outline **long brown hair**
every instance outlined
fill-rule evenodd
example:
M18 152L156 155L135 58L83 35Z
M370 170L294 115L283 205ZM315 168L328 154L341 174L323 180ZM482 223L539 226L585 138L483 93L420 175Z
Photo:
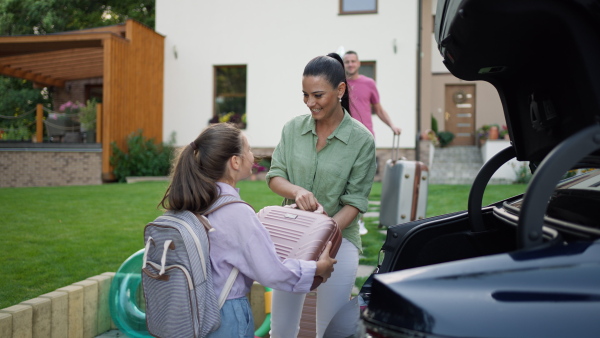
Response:
M159 205L168 210L186 210L202 215L216 200L220 194L216 182L225 176L227 161L234 155L241 155L243 151L243 143L240 130L228 123L218 123L210 126L203 130L199 136L189 145L183 147L174 162L171 174L171 182Z

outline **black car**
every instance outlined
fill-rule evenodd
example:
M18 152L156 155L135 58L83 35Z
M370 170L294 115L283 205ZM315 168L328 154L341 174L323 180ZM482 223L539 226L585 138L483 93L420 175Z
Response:
M491 83L497 90L502 102L512 144L485 164L474 181L468 201L468 210L390 227L382 250L384 257L378 272L363 287L360 294L369 304L361 314L361 336L382 337L571 337L600 336L600 23L600 0L438 0L435 35L446 66L457 77L464 80L482 80ZM524 194L485 207L481 206L484 190L495 170L514 157L521 161L529 161L533 177ZM582 173L564 180L565 173L578 168L588 168Z

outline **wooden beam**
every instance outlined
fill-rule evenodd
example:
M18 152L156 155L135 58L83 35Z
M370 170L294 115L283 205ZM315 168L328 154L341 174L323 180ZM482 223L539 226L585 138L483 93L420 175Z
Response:
M98 70L100 71L92 71L72 73L57 73L55 78L57 79L61 79L66 81L70 81L83 79L94 78L102 77L103 73L102 70Z
M1 74L13 77L21 78L42 84L46 86L53 86L64 87L64 80L54 79L50 77L42 76L7 67L0 66L0 74Z
M54 52L63 50L85 48L102 48L104 40L108 39L115 38L127 41L121 34L106 32L79 33L75 32L74 33L39 35L13 36L0 36L0 57L7 57L34 53L47 52Z
M90 63L103 63L103 57L102 53L97 53L99 54L81 57L68 57L56 58L42 59L35 61L21 62L17 61L9 62L5 62L0 59L0 65L5 65L17 68L18 67L24 68L37 67L43 67L55 65L62 66L67 66L75 64Z
M98 54L102 54L102 48L74 48L64 50L44 52L37 52L12 56L0 57L0 63L24 62L37 61L41 59L50 59L54 58L71 57L75 57L82 56L82 57L95 55Z
M27 69L33 73L37 73L52 74L64 72L74 71L82 69L102 69L102 60L95 60L92 62L82 62L71 64L72 65L62 63L54 65L35 67L37 66L29 67L18 67L22 69Z
M69 68L77 67L83 65L96 65L101 67L103 63L103 56L101 52L96 55L84 58L77 58L71 59L69 58L53 59L24 62L13 61L9 63L4 61L0 59L0 66L5 66L16 69L31 69L34 73L36 69Z
M17 44L34 43L43 43L66 42L71 42L88 41L97 42L115 36L120 37L119 35L111 32L83 32L85 33L71 32L73 33L58 34L36 35L8 36L0 36L0 44L7 43Z

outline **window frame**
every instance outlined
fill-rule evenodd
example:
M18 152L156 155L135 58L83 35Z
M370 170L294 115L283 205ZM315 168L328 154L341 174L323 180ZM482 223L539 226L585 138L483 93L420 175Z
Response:
M247 82L248 68L247 64L223 64L221 65L213 65L213 93L212 97L213 111L211 120L217 120L218 122L219 114L217 100L218 95L217 90L218 85L217 82L217 74L219 68L245 68L246 72L245 80L246 82L245 87L244 85L246 91L243 93L232 93L222 94L219 96L226 97L231 97L244 98L244 111L240 112L242 116L247 114ZM236 123L240 129L246 129L246 123Z
M375 81L377 81L376 77L377 71L377 62L372 60L368 60L362 61L361 59L360 64L361 62L361 68L365 67L363 66L371 67L373 70L373 74L372 76L368 75L365 75L370 77ZM359 73L362 74L360 71L359 69Z
M339 0L339 15L345 15L364 14L377 14L378 12L378 0L374 0L375 2L375 9L373 10L353 11L344 11L344 4L345 0Z

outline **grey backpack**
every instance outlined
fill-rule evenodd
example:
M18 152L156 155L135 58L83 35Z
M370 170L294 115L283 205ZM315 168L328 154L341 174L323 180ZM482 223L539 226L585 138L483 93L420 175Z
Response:
M202 222L190 211L167 211L146 226L144 232L145 248L142 271L142 281L146 304L146 319L148 331L151 335L158 337L203 337L220 327L220 311L238 274L238 268L233 269L221 294L217 300L213 287L211 263L210 264L208 233L212 228L207 218L201 215ZM210 208L205 215L227 204L239 202L244 203L236 197L229 195L222 195Z

